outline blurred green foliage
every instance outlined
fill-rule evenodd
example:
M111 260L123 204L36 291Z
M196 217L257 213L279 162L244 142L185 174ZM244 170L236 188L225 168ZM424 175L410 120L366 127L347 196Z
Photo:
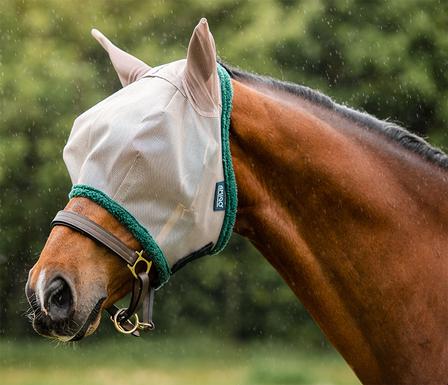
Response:
M91 27L99 28L121 47L153 66L185 57L190 34L200 17L207 16L221 59L245 69L317 88L339 101L401 123L415 132L431 136L435 145L447 145L448 107L448 8L443 0L264 0L260 1L206 0L102 0L75 2L59 0L2 0L0 19L0 334L19 335L32 332L23 314L27 307L23 292L27 271L35 261L48 234L49 223L56 211L65 205L70 184L62 159L62 149L76 116L118 89L120 85L105 53L89 34ZM222 255L195 262L176 274L156 298L155 319L163 333L178 333L203 330L241 339L253 337L297 338L304 343L321 340L305 311L269 265L246 241L237 237Z

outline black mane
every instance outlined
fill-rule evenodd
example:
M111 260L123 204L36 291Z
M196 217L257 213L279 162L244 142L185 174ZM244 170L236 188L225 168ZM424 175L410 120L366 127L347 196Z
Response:
M240 80L255 83L260 83L274 89L285 91L328 109L333 111L354 122L368 129L376 131L396 142L403 147L421 156L425 159L436 165L448 170L448 156L441 150L431 145L422 138L391 122L380 120L367 113L358 111L353 109L336 103L329 97L319 92L298 84L282 81L269 77L243 71L221 62L219 63L226 69L230 76L236 80Z

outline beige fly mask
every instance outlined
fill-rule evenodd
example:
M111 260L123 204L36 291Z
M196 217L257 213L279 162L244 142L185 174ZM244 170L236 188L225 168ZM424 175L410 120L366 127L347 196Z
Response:
M232 92L229 74L217 64L214 41L204 18L194 30L188 49L187 59L153 68L116 47L96 29L91 33L107 51L124 87L77 118L64 150L64 157L73 185L70 197L87 197L103 207L127 227L152 259L157 269L160 285L167 281L170 274L190 260L203 255L217 253L224 248L231 234L236 214L236 188L229 148L229 127Z

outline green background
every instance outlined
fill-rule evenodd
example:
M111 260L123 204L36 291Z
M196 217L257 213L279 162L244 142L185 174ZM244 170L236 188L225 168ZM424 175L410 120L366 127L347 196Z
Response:
M143 378L156 383L303 383L356 383L349 370L324 339L301 305L267 262L243 238L235 237L223 254L194 262L178 273L157 295L155 310L157 329L151 337L135 342L116 336L105 321L99 333L76 347L54 347L35 337L25 315L27 305L23 290L28 270L36 260L48 234L50 219L66 204L70 183L62 159L62 149L76 116L118 89L120 85L104 51L90 36L89 30L95 26L120 46L153 66L184 57L192 30L201 17L207 17L221 59L244 69L317 88L340 102L396 122L426 137L434 144L442 147L447 144L448 106L448 8L443 0L364 0L154 1L34 1L2 0L0 15L0 374L7 383L105 383L109 372L117 383L141 383ZM143 376L126 379L124 365ZM126 364L118 364L121 351L128 359Z

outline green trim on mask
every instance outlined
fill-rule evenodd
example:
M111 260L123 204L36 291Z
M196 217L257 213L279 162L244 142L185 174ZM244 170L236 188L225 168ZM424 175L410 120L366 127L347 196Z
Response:
M132 214L128 212L125 208L101 191L87 185L74 185L69 195L69 199L76 197L85 197L95 202L105 209L130 231L151 258L154 264L158 274L158 281L156 287L160 287L167 282L171 274L169 265L162 251L146 229L138 222Z
M218 71L221 87L222 108L221 119L222 153L226 196L226 204L225 215L222 228L217 242L210 254L216 254L222 251L227 244L232 234L235 222L237 209L237 188L232 161L229 138L233 91L230 77L226 70L218 63Z

